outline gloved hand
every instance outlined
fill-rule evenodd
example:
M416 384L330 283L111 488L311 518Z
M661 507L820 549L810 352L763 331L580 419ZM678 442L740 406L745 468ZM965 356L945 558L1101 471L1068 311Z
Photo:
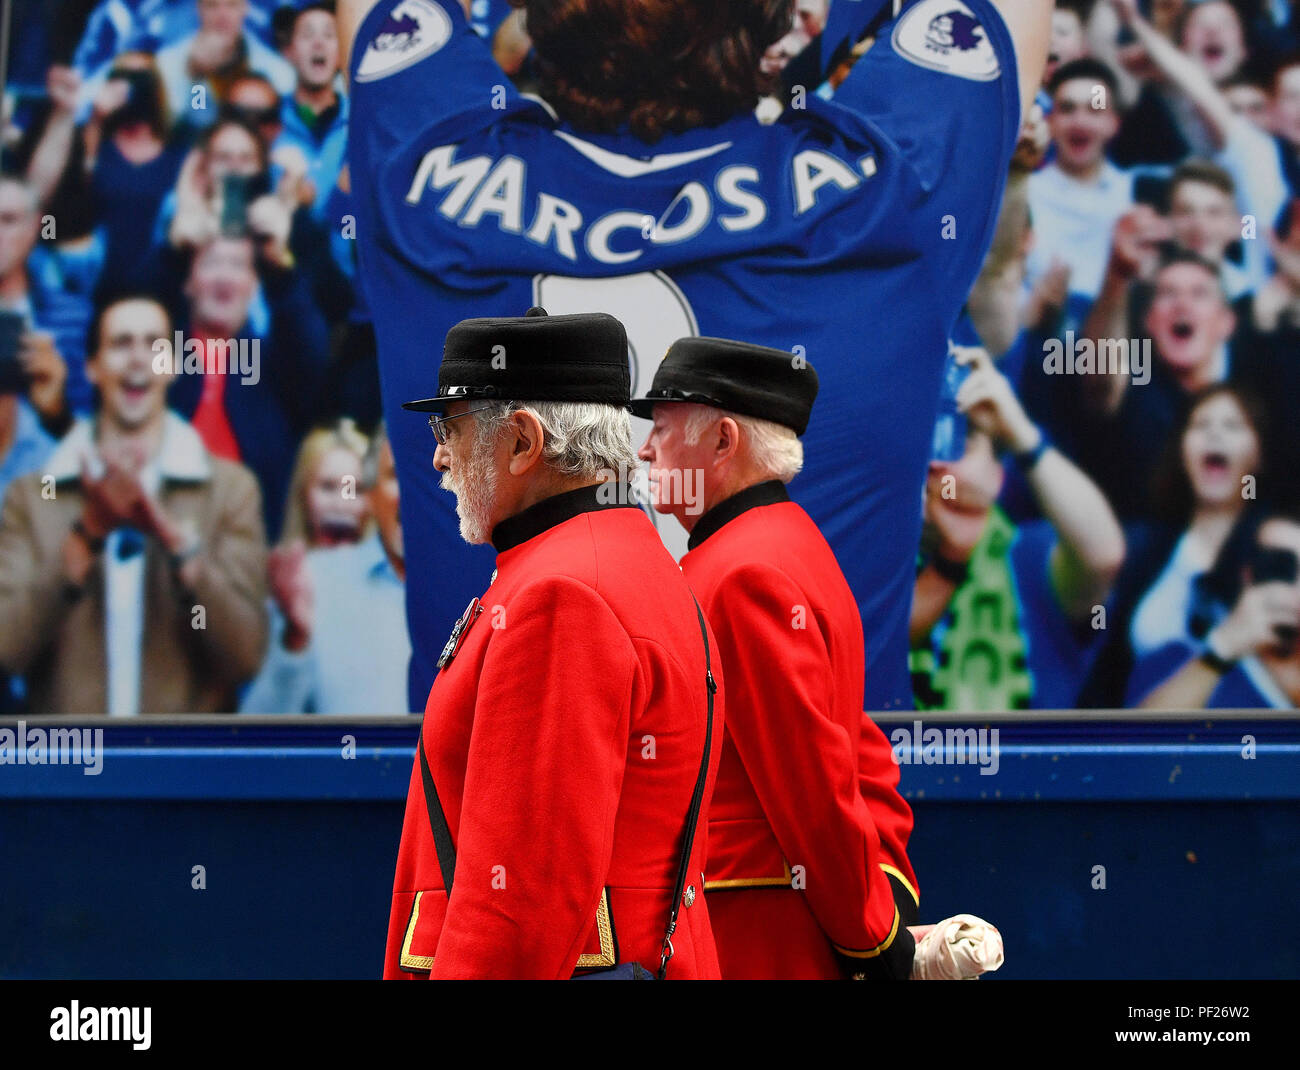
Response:
M910 929L916 941L911 978L915 980L952 980L977 978L980 974L998 969L1004 962L1002 937L995 927L973 915L960 914L930 926L915 926Z

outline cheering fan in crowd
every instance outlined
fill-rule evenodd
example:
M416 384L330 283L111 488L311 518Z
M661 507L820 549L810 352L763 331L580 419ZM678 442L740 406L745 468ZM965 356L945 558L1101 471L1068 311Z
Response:
M254 70L270 79L283 96L294 89L294 70L285 58L262 42L246 23L249 10L248 0L197 0L199 24L194 33L162 47L157 54L158 66L175 119L183 119L197 126L207 126L214 118L232 80Z
M295 67L296 83L293 93L285 98L282 111L283 144L299 148L308 163L306 178L310 185L310 197L317 212L322 211L336 184L345 157L348 127L348 100L335 87L339 66L339 50L334 18L329 8L322 3L309 3L294 13L286 54Z
M1250 515L1261 491L1270 489L1270 481L1259 487L1266 455L1264 431L1265 418L1258 403L1234 387L1220 384L1203 389L1192 401L1180 433L1170 442L1162 470L1158 469L1155 489L1162 520L1181 525L1173 545L1133 614L1129 638L1135 657L1142 659L1168 643L1198 639L1208 624L1194 630L1193 616L1203 616L1196 583L1240 536L1244 521L1247 537L1258 521Z
M1098 700L1114 706L1125 702L1125 683L1135 663L1142 666L1140 677L1129 684L1129 694L1140 699L1151 686L1151 666L1166 663L1171 651L1190 649L1200 643L1234 600L1264 506L1261 499L1277 499L1277 456L1271 456L1269 422L1261 403L1249 393L1224 382L1201 389L1191 400L1184 419L1167 443L1147 487L1153 518L1128 528L1133 552L1118 585L1114 614L1124 627L1112 635L1095 673Z
M391 451L382 429L368 444L355 431L343 426L309 434L303 448L316 455L316 479L302 490L313 505L299 510L313 518L305 522L292 507L286 525L286 540L306 523L318 537L310 550L299 537L271 551L268 561L268 581L272 602L270 650L262 668L244 696L239 710L244 713L402 713L406 707L406 673L410 655L404 613L404 547L398 516L399 491ZM359 485L349 485L354 461L359 465ZM373 532L363 534L365 519L373 522ZM364 445L364 456L355 458L352 449Z
M188 313L183 338L203 356L203 363L174 380L168 401L195 426L211 453L244 463L257 475L265 506L268 537L278 541L296 441L312 423L320 390L327 331L316 305L311 300L305 275L287 269L284 234L259 241L246 234L218 235L192 254L184 288ZM259 313L270 318L260 331L255 321ZM240 360L221 361L221 354L239 354Z
M211 455L194 429L164 405L170 376L152 372L156 341L172 334L166 313L155 300L119 299L106 308L96 324L88 370L100 402L94 418L76 422L45 463L57 493L46 495L40 473L26 475L7 488L0 526L0 667L25 677L31 709L43 713L109 714L219 712L234 709L236 688L255 673L265 651L264 552L259 491L248 469Z
M1244 566L1235 574L1236 596L1219 605L1219 621L1200 643L1173 642L1136 664L1130 684L1130 700L1139 700L1143 707L1176 709L1262 707L1291 710L1300 706L1300 518L1292 513L1272 513L1259 525Z
M291 479L281 540L285 544L300 540L309 548L329 547L354 543L362 538L367 519L364 497L358 491L369 443L350 420L344 419L333 426L318 428L308 433L299 448Z
M1129 519L1153 514L1148 490L1162 453L1197 392L1215 383L1226 382L1260 391L1272 373L1261 351L1234 345L1237 322L1216 264L1191 252L1173 251L1161 258L1152 276L1151 298L1143 321L1150 346L1149 382L1136 383L1138 361L1145 359L1139 339L1129 340L1130 359L1089 377L1111 393L1099 413L1082 406L1076 415L1082 464L1094 474L1121 518Z
M1041 709L1071 709L1104 642L1105 609L1125 557L1125 540L1119 522L1098 486L1054 445L1025 412L1011 386L983 349L964 349L955 358L972 371L955 398L970 423L964 454L957 462L932 461L925 502L927 540L912 609L913 643L929 647L945 667L936 671L931 699L941 708L998 710L1018 705ZM1042 517L1013 524L995 504L1004 469L995 449L1018 468ZM939 625L953 606L969 621L952 633Z

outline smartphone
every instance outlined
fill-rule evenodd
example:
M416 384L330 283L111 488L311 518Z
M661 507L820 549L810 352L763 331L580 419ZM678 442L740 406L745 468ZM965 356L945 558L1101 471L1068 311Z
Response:
M1162 214L1167 214L1169 205L1170 181L1168 177L1151 174L1140 174L1134 178L1132 198L1135 204L1147 204Z
M1293 550L1277 547L1257 546L1252 553L1250 561L1250 571L1253 585L1275 582L1295 584L1300 573L1300 561Z
M956 398L961 385L969 376L971 369L968 365L959 365L955 359L955 350L950 340L942 379L939 411L932 437L931 459L950 462L958 461L964 456L968 421L966 416L958 410Z
M255 200L269 191L269 179L265 174L249 175L227 174L222 178L222 198L221 231L227 234L241 234L246 232L248 207Z
M127 96L120 110L121 116L125 119L133 119L145 120L151 118L157 110L157 90L154 76L149 71L128 69L110 71L110 78L125 82L128 87Z
M27 326L25 317L18 313L10 311L0 311L0 394L21 394L26 390L27 382L26 375L18 357L20 343Z
M1285 548L1257 546L1251 555L1250 572L1252 585L1276 582L1295 584L1300 573L1300 560L1294 551ZM1279 646L1288 648L1294 644L1300 631L1294 626L1281 625L1274 628Z

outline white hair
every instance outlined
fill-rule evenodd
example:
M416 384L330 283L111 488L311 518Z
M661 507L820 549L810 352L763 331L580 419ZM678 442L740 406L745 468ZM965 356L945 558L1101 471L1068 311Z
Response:
M529 412L537 418L543 429L543 461L555 471L564 476L595 477L605 472L628 473L637 467L636 451L632 445L630 415L625 409L611 404L584 402L496 402L476 411L475 419L484 431L519 411Z
M741 437L753 462L767 477L789 483L802 469L804 458L802 443L793 429L775 422L725 411L703 405L691 405L684 427L684 434L687 445L695 445L714 422L724 416L733 419L741 430Z

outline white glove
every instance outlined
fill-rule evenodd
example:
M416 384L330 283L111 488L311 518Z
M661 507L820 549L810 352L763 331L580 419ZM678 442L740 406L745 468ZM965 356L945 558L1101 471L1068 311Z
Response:
M911 976L913 980L943 980L976 979L980 974L998 969L1004 962L1002 937L995 927L973 915L960 914L938 923L917 943Z

